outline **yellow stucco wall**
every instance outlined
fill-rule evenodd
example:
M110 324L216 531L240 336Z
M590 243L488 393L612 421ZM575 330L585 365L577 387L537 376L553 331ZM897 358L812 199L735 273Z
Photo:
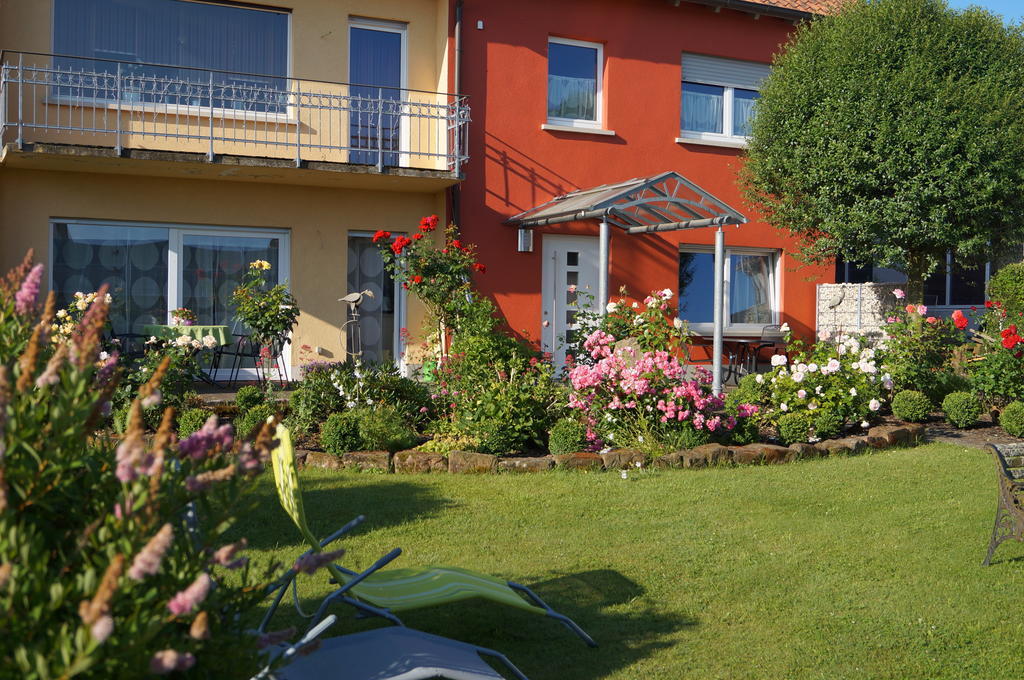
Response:
M0 271L12 266L32 246L40 262L49 263L49 223L52 217L289 229L290 236L290 280L302 311L292 345L322 346L326 351L324 358L342 358L343 350L338 328L346 312L336 300L347 292L347 239L349 230L372 231L381 227L395 232L414 230L422 214L444 214L445 193L430 179L405 178L400 188L393 177L362 174L338 183L361 188L302 186L302 172L277 168L277 180L254 170L250 182L215 179L183 179L180 174L209 175L213 166L204 164L137 162L120 158L113 167L90 166L95 160L75 158L72 166L42 162L38 170L20 167L10 158L0 165ZM448 91L447 63L448 0L249 0L249 4L291 9L290 76L300 79L345 83L348 79L348 25L356 18L403 22L407 25L407 88L437 92ZM0 49L52 53L52 0L0 0ZM125 147L200 152L193 142L125 136ZM72 136L47 140L46 131L26 135L27 140L112 147L112 135ZM422 325L422 307L410 296L406 326L415 333ZM274 156L264 146L247 151L220 147L216 152ZM293 366L300 363L297 350L292 355ZM434 167L413 161L413 167ZM217 171L226 176L238 169Z
M302 311L293 336L293 347L322 345L329 353L320 358L339 360L344 357L339 327L346 311L336 299L347 293L347 232L383 230L414 232L421 216L435 213L443 216L444 192L430 194L372 191L241 182L180 179L73 172L54 172L0 168L0 272L16 264L28 248L34 248L37 261L49 264L49 222L54 217L122 221L139 221L175 224L279 228L290 232L290 284ZM406 325L414 333L422 327L423 307L410 295ZM292 355L292 365L300 365L297 348Z

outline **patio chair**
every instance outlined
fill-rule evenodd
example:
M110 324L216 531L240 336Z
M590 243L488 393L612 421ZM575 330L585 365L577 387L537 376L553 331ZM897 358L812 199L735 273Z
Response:
M279 680L319 680L327 678L334 680L425 680L433 678L444 678L452 680L503 680L503 676L491 668L481 657L486 656L498 660L519 680L528 680L526 676L502 654L493 650L401 627L388 627L324 640L316 651L306 657L298 657L290 664L274 672L273 677Z
M402 626L401 620L393 613L475 598L485 599L557 620L591 646L596 647L596 642L566 615L557 612L526 586L462 568L433 566L420 568L391 569L372 574L349 588L340 590L327 598L321 607L325 607L334 600L339 600L354 607L365 615L380 616ZM293 521L306 541L313 549L318 550L321 544L312 534L306 522L290 433L283 425L278 425L276 434L279 444L272 453L272 462L279 499L283 508ZM344 585L360 575L336 565L326 565L336 582ZM356 526L363 520L360 516L335 533L335 538Z
M519 680L529 680L502 654L493 650L401 627L382 628L325 640L308 656L296 657L337 619L334 615L322 616L329 603L397 557L402 552L396 548L364 571L356 575L337 591L327 596L314 615L306 615L300 607L296 587L297 571L291 569L268 590L277 594L256 632L264 633L284 594L292 587L295 607L300 615L313 619L313 623L299 641L290 645L282 645L271 651L270 661L295 659L283 667L271 672L269 663L253 680L320 680L327 677L336 680L410 680L417 678L448 678L452 680L493 680L502 678L480 657L487 656L497 659ZM341 536L356 523L350 523L318 544L322 549Z

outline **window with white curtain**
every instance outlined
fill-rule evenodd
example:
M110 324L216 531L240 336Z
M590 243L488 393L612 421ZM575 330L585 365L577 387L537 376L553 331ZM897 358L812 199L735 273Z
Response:
M777 252L771 251L735 248L726 250L724 268L725 296L725 326L729 332L760 331L763 326L776 323L778 315ZM678 285L679 317L687 322L695 332L703 334L711 331L714 320L713 296L715 267L713 250L693 247L681 247Z
M601 128L601 89L603 50L601 44L558 38L549 38L548 49L548 122L552 124L592 128Z
M159 102L162 90L169 102L210 106L208 91L195 87L194 102L180 82L209 86L211 74L200 69L213 70L213 85L217 87L212 105L219 108L238 108L237 102L263 102L255 108L277 110L288 72L289 46L289 12L233 2L178 0L53 0L53 49L56 54L89 59L55 59L54 67L74 72L89 70L99 73L121 73L130 96L141 102ZM90 97L114 97L113 91L99 87Z
M232 333L247 334L249 330L236 318L231 296L253 260L265 260L271 264L271 280L278 284L288 279L288 234L280 230L109 222L86 220L60 220L52 224L52 285L59 306L65 306L73 300L75 292L90 293L106 283L112 296L111 321L113 334L140 333L144 325L168 323L168 311L184 306L195 312L201 325L227 325Z
M771 69L765 64L684 53L682 63L681 107L681 136L679 141L717 143L741 147L750 134L760 85Z

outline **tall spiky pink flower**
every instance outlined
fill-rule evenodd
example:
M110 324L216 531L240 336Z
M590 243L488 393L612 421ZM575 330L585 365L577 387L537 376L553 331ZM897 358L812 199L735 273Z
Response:
M16 313L23 315L29 314L33 311L38 297L43 269L43 264L36 264L29 272L26 276L15 296L15 309Z
M173 529L170 523L166 523L161 528L135 557L132 565L128 572L129 577L140 582L146 575L151 575L158 572L163 558L167 551L173 539Z
M198 607L205 599L209 592L212 582L210 576L205 572L200 574L190 586L184 590L176 594L168 603L168 608L171 613L175 615L181 615L189 613Z

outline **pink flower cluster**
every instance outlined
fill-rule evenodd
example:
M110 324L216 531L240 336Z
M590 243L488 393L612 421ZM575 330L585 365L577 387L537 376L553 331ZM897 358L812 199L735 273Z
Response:
M714 432L720 429L731 430L737 424L734 416L723 417L714 413L724 406L724 395L715 395L710 391L711 375L705 369L696 368L696 379L687 379L687 368L676 357L665 351L641 352L631 347L614 349L615 336L598 329L585 340L584 348L597 363L590 365L577 365L570 371L569 378L573 389L569 397L569 407L582 410L587 416L589 440L596 442L599 438L595 430L599 422L598 416L614 411L657 411L661 422L690 423L694 428ZM743 418L756 412L757 406L745 405L738 411Z
M218 425L217 415L211 415L202 428L186 438L179 443L179 452L182 457L188 457L196 460L201 459L218 447L223 451L231 450L233 442L233 429L230 424Z
M26 276L15 296L15 312L21 315L26 315L32 312L37 300L43 271L43 264L36 264L29 272Z
M167 608L173 615L178 616L189 613L195 609L204 601L208 594L212 585L212 581L210 577L207 573L203 572L184 590L177 593L168 603Z

